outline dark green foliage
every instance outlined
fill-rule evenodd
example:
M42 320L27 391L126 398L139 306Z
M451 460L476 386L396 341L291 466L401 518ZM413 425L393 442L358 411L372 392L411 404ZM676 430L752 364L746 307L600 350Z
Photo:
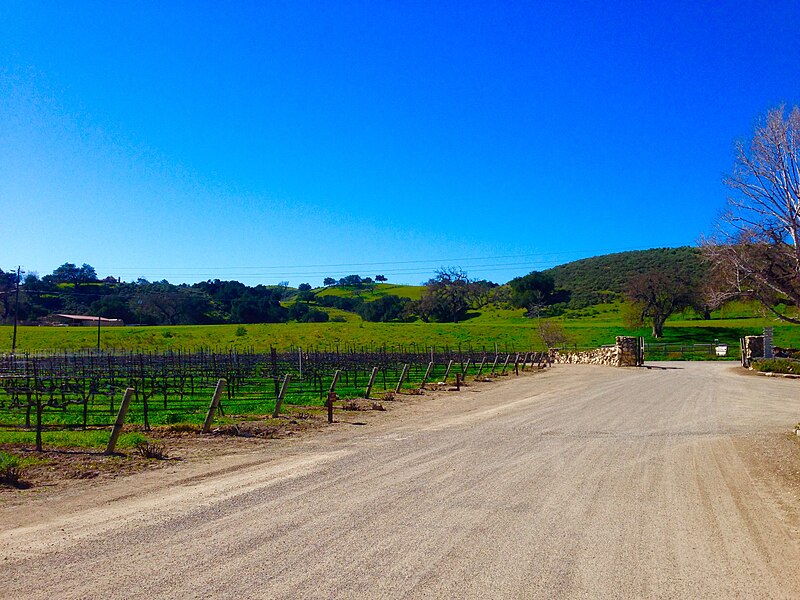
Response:
M338 285L343 286L350 286L358 288L362 286L363 282L362 278L358 274L348 275L338 280Z
M298 290L301 292L305 292L309 291L313 288L310 284L306 283L302 283L298 286Z
M386 322L398 320L402 318L407 307L410 303L410 300L406 298L401 298L395 295L386 295L374 301L363 303L358 309L358 313L364 320L374 322Z
M257 286L256 288L252 288L241 297L232 303L231 320L236 323L272 323L285 322L290 318L288 310L280 305L280 292L271 290L262 286Z
M301 302L297 302L288 309L288 318L300 322L326 322L330 319L328 313L320 310L309 307L309 305Z
M98 315L105 318L121 319L126 323L136 323L136 315L129 298L121 296L110 296L105 296L91 304L88 311L92 315Z
M218 305L221 311L228 313L232 310L232 303L243 295L248 291L248 287L237 281L223 281L216 279L194 284L192 287L209 295Z
M356 312L364 300L359 297L322 296L316 298L318 304L323 307L336 308L350 312Z
M698 281L703 278L706 268L698 248L690 247L664 248L611 254L579 260L544 271L543 273L552 276L557 289L563 289L571 294L570 307L578 308L609 301L624 294L632 278L637 275L656 271L680 273L691 281Z
M427 283L425 291L419 301L414 304L415 310L423 321L452 322L463 321L466 317L475 293L475 286L473 286L465 273L459 269L446 269L438 272L436 276Z
M514 306L527 309L530 314L540 312L544 308L558 302L564 302L568 297L568 293L563 291L556 292L554 277L548 273L535 271L525 276L514 279L509 282L512 291L511 300Z
M327 312L316 309L311 309L306 315L303 322L318 323L327 322L330 318Z
M0 320L4 322L8 320L12 317L14 303L13 296L17 281L17 273L11 271L5 272L0 268Z
M315 292L308 290L300 290L296 295L296 300L303 302L309 302L315 300Z
M54 283L64 283L79 284L97 281L97 275L95 270L92 266L85 263L79 268L75 264L69 263L64 263L53 271L52 275L49 276Z

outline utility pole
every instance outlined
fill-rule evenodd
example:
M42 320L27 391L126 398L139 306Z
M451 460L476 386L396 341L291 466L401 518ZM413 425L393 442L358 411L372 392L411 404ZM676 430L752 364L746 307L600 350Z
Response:
M13 357L15 353L17 335L18 319L19 297L20 288L21 266L18 265L17 276L16 288L15 293L15 302L14 323L13 330L12 349L11 353Z

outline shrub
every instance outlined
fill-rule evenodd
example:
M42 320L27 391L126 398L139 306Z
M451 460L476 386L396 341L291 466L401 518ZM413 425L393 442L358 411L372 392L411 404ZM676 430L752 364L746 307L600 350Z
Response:
M238 337L246 336L248 332L246 328L243 326L238 326L234 334Z
M752 361L751 365L754 370L761 372L769 372L787 374L800 374L800 362L796 360L775 358L776 359L759 359Z
M17 487L21 487L21 477L24 470L23 461L18 457L4 452L0 452L0 485L7 485Z
M148 441L144 441L136 444L136 449L139 454L145 458L161 460L168 458L166 450L164 446Z

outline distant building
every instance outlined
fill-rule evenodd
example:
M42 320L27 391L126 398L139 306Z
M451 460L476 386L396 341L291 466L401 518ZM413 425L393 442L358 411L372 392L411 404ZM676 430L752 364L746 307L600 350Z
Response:
M52 314L46 319L48 323L73 326L81 326L98 327L98 318L101 327L114 326L124 326L124 321L120 319L115 319L83 315L57 314Z

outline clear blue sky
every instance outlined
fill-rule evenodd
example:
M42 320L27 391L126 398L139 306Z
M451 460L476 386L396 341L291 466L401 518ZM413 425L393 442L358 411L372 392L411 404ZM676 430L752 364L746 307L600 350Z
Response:
M726 196L720 179L731 168L733 141L748 138L755 120L776 104L800 104L800 2L380 2L47 2L0 0L0 268L22 267L46 275L62 262L91 263L100 274L191 282L218 277L254 283L320 283L324 276L386 274L392 282L419 283L440 266L462 266L472 277L501 281L572 259L621 250L692 244L709 229Z

